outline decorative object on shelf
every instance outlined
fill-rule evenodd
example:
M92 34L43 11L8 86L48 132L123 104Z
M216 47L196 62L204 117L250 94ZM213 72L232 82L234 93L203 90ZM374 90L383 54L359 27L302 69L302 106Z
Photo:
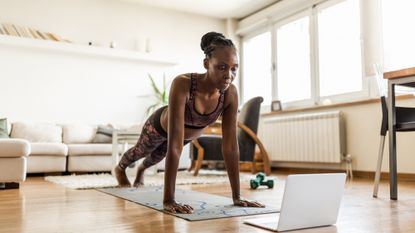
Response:
M135 37L135 50L139 52L145 52L146 48L146 38L141 37L137 37L136 39Z
M60 42L70 42L69 40L63 39L56 35L56 34L49 32L45 32L35 29L27 27L17 25L8 23L4 23L0 24L0 34L2 34L12 36L29 38L34 39L48 40Z
M164 73L163 76L163 85L162 89L159 89L159 88L156 84L153 78L149 73L148 76L151 82L152 87L154 92L154 96L156 99L156 103L155 103L147 108L147 112L146 110L147 115L151 114L153 111L159 107L164 106L168 104L168 98L166 86L166 78Z
M117 44L116 45L116 41L111 41L110 44L109 48L110 47L111 48L115 48Z
M13 48L17 47L25 49L29 48L34 49L40 52L47 51L53 51L65 54L69 53L84 56L84 55L98 57L105 57L111 59L129 61L141 64L163 66L165 67L170 66L174 66L178 64L177 61L169 58L159 56L154 54L120 49L111 49L107 47L101 47L93 41L91 41L90 47L86 41L85 44L69 43L58 43L54 41L39 39L35 39L5 35L0 35L0 46L13 47Z
M152 43L150 38L146 38L145 48L147 49L144 51L148 53L152 52Z
M282 109L281 101L277 100L273 100L275 101L272 101L271 106L271 111L281 111Z

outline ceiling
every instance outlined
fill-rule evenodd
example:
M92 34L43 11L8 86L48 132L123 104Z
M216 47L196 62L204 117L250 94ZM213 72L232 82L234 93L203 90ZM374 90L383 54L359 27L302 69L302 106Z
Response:
M157 7L174 10L217 18L224 19L228 18L232 18L241 19L250 15L270 5L279 1L280 0L121 0L124 1Z

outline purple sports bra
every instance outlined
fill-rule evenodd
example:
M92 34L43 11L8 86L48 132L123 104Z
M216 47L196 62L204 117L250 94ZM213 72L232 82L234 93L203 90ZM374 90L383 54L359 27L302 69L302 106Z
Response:
M224 106L224 97L225 91L220 90L220 96L218 100L218 104L213 112L206 114L202 114L198 113L195 107L195 93L197 89L197 79L191 73L190 99L186 102L184 119L185 123L185 127L189 128L200 129L204 128L209 125L215 122L218 118L218 117L222 115Z

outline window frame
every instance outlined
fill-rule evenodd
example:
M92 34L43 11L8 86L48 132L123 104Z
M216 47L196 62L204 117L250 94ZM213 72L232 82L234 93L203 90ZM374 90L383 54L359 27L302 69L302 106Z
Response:
M279 28L292 22L305 17L310 17L310 13L309 9L298 12L280 20L273 24L274 44L273 52L276 52L272 62L273 66L273 70L275 81L274 79L275 85L272 87L275 88L273 97L275 100L279 100L278 93L278 77L277 52L278 51L277 44L278 37L277 32L278 28ZM312 40L310 35L310 41L309 40L310 45L310 98L306 99L288 102L282 102L282 108L294 108L308 106L315 104L313 98L314 92L313 88L314 82L312 62L313 60L312 53L312 45L310 42ZM309 18L309 30L310 28L312 18Z
M366 72L365 69L365 57L363 33L363 19L362 4L361 0L357 0L359 4L359 10L360 32L360 42L361 70L361 74L362 88L360 91L344 93L328 96L320 96L319 83L316 88L316 104L321 105L328 101L331 103L335 103L351 101L367 98L370 96L369 85L369 79L365 77ZM315 16L315 25L317 29L315 33L315 39L316 37L315 46L316 54L318 55L319 48L318 44L319 42L318 38L319 34L318 27L318 11L331 7L340 3L349 0L331 0L320 3L313 8L313 13ZM319 77L318 69L319 67L319 58L317 58L317 62L316 66L317 72L316 76Z
M277 48L277 29L282 26L305 16L309 16L310 54L310 78L311 98L309 99L287 102L282 103L283 109L289 109L322 105L366 99L370 98L370 78L365 76L366 72L365 68L365 50L363 34L364 36L364 20L362 0L357 0L359 5L360 35L361 74L362 88L360 91L344 93L328 96L320 96L319 83L319 45L318 16L318 12L345 1L348 0L329 0L325 1L321 1L314 5L304 8L299 5L297 10L292 11L292 13L285 17L273 19L269 16L267 25L256 29L247 33L242 36L242 45L245 40L251 38L267 31L271 31L271 60L272 68L271 72L272 82L272 100L278 100ZM242 85L244 85L244 75L241 71L241 90L243 90ZM243 58L244 54L242 53L241 58L243 66L244 59ZM240 97L243 101L243 92ZM266 103L268 110L270 104Z
M271 47L271 59L272 59L273 55L273 46L274 46L272 42L273 38L272 31L270 31L270 27L266 27L254 30L244 36L241 42L241 67L245 67L245 59L243 59L244 55L245 55L244 46L245 40L248 40L260 35L261 34L269 32L271 33L271 41L270 39ZM240 87L240 92L239 99L240 103L244 103L250 99L245 98L244 87L244 79L246 78L244 73L244 69L243 68L239 70L240 76L240 83L239 81ZM270 109L271 103L264 103L261 105L261 109ZM271 92L273 92L273 88L275 79L272 75L273 72L271 72L271 81L272 86L271 88ZM271 61L271 71L273 70L273 65L272 60ZM271 99L273 99L273 95L271 93Z

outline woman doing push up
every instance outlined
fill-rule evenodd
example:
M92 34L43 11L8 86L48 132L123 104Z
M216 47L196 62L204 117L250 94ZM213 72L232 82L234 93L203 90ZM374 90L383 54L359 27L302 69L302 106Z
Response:
M175 202L175 185L180 156L184 145L197 138L202 134L204 128L213 123L222 115L222 130L223 134L222 151L232 191L233 205L247 207L265 207L260 203L243 199L240 195L239 166L239 149L237 139L237 121L238 95L236 87L233 83L238 69L238 58L236 49L232 41L226 38L221 33L209 32L201 38L201 48L205 55L203 62L206 73L190 73L177 76L172 83L169 96L169 104L155 111L148 119L143 127L140 137L136 145L127 151L122 157L119 163L114 169L117 180L120 186L131 186L125 171L128 166L139 159L144 158L143 162L139 165L133 187L144 185L144 170L156 164L166 157L164 184L163 206L166 211L174 213L193 213L193 208L189 205Z

